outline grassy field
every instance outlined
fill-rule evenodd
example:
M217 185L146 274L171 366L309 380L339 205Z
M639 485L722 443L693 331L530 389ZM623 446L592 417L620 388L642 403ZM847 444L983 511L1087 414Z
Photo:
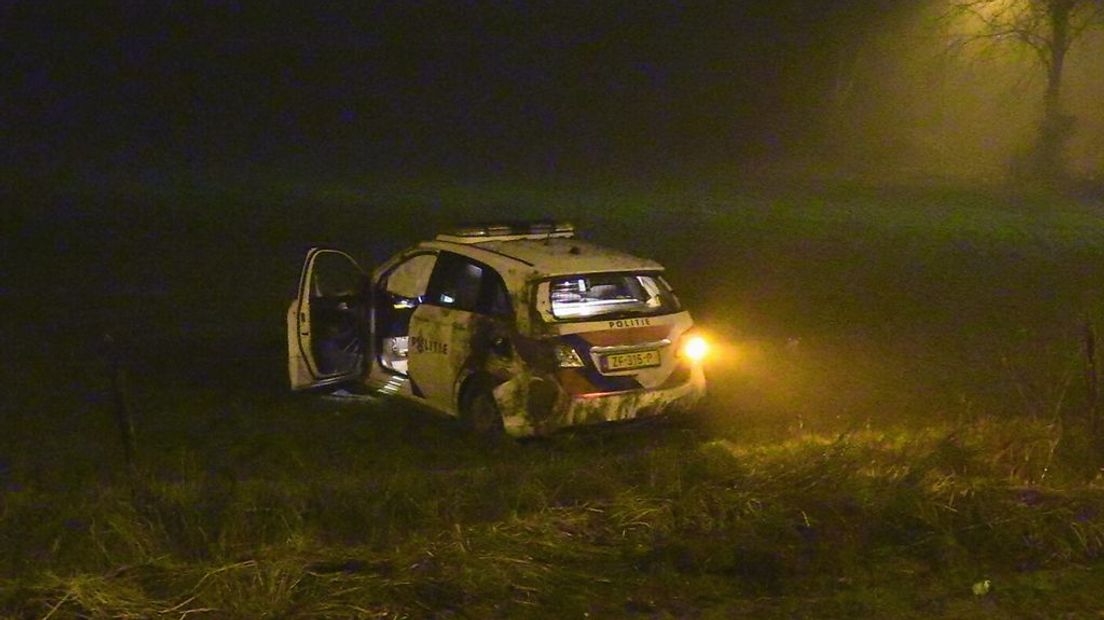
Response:
M1086 323L1104 330L1104 206L1044 192L810 182L792 186L715 181L696 185L571 187L436 184L270 190L266 197L239 191L132 192L124 196L9 197L16 233L0 244L5 272L0 288L4 377L0 447L0 614L15 617L740 617L1097 617L1104 612L1104 482L1086 424L1092 405L1084 349ZM683 300L718 343L710 402L693 416L628 426L579 430L540 440L491 442L466 434L450 421L398 402L348 403L285 391L283 317L305 248L320 243L343 246L370 264L456 220L492 217L505 205L518 217L556 215L575 219L589 238L660 259ZM124 465L104 334L126 370L137 438L135 467Z

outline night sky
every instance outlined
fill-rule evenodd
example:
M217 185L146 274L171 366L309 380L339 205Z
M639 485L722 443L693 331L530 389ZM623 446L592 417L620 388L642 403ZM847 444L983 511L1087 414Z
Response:
M571 174L587 170L638 171L775 157L809 148L816 140L815 120L827 90L823 73L844 41L878 15L877 2L790 0L728 2L356 2L334 3L219 2L4 2L0 14L0 61L3 71L0 155L9 178L48 182L83 182L163 174L205 176L319 175L342 178L410 173L481 174Z

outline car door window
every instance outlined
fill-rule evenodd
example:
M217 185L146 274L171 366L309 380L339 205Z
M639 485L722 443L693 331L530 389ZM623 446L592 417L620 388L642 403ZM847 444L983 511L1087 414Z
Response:
M442 253L430 279L426 297L427 303L445 307L468 311L475 311L479 302L484 271L484 267L451 253Z
M481 289L479 302L476 309L478 313L499 317L507 317L512 316L513 310L507 290L501 277L495 270L487 268L484 273Z
M394 267L387 277L386 288L387 292L393 295L409 299L416 299L425 294L432 271L437 257L432 254L420 254L414 256Z
M326 251L317 254L314 268L311 272L311 298L338 299L350 297L359 294L364 278L362 273L355 264L345 255L338 252Z
M431 278L425 298L427 303L443 307L453 308L490 316L509 317L514 314L510 298L502 277L492 268L486 265L452 253L442 253Z

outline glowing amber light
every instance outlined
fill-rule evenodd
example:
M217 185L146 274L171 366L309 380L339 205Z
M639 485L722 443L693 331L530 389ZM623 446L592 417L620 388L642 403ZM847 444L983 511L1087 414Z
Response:
M700 362L707 354L709 350L709 346L705 339L697 335L689 337L683 345L682 350L684 356L695 362Z

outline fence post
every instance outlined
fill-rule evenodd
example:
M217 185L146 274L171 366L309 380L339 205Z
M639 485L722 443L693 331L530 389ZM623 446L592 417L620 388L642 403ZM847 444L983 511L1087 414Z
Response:
M1090 446L1093 461L1092 466L1095 473L1104 463L1104 440L1100 420L1098 355L1097 350L1097 335L1095 325L1090 318L1085 320L1084 329L1085 376L1088 400L1088 419Z
M111 383L113 402L113 412L122 446L124 463L128 473L133 473L135 465L135 437L133 418L133 402L126 368L120 348L114 338L109 334L104 335L104 346Z

